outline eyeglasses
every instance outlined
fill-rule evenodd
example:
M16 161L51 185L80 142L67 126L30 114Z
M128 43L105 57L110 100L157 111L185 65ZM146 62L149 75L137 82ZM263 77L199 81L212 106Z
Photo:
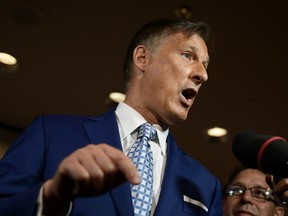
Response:
M275 202L275 200L271 198L273 191L269 188L265 188L257 187L247 188L243 186L235 185L228 185L225 190L226 196L242 196L245 192L246 190L250 190L251 194L253 198L260 201L264 201L269 200Z

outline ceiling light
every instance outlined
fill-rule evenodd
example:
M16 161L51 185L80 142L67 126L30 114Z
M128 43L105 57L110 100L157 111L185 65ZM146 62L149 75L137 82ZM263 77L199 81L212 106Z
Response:
M6 53L0 52L0 73L10 73L15 72L18 68L17 59L11 55Z
M114 102L119 103L119 102L123 102L126 96L125 94L118 92L113 92L109 94L109 98Z
M123 102L125 99L126 95L122 93L118 92L111 92L107 98L106 99L106 106L110 107L114 107L117 106L119 102Z
M0 62L7 65L13 65L17 63L17 62L16 58L11 55L6 53L0 52Z
M227 135L227 130L223 128L218 127L214 127L212 128L211 128L207 130L207 134L211 137L222 137L226 135Z
M114 107L118 105L119 102L123 102L125 99L126 95L122 93L118 92L111 92L106 99L105 104L106 102L106 106L110 107Z
M187 20L191 20L192 16L192 8L186 5L182 5L178 7L177 7L174 12L176 17L179 19Z

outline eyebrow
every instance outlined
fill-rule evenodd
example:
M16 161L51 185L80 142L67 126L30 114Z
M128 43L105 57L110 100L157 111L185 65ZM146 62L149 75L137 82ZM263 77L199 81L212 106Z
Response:
M266 188L264 189L271 188L269 186L265 186L257 184L252 186L253 187L248 187L243 184L244 183L238 182L233 182L235 183L231 183L230 185L243 186L241 187L250 188Z

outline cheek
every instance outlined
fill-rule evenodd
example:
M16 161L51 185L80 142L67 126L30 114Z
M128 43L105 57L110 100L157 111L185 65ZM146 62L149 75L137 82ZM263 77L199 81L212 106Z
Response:
M269 203L267 206L267 203L258 203L260 204L256 205L259 212L262 212L264 214L265 212L266 214L267 212L269 216L270 214L273 215L272 213L274 212L274 205L272 202L270 206ZM270 212L269 214L268 212Z
M222 204L224 212L229 212L236 206L237 202L237 200L235 199L232 198L234 197L229 197L231 198L228 198L222 202Z
M151 90L153 94L159 94L160 92L165 93L165 92L170 94L172 89L176 82L176 79L171 77L167 71L164 71L163 69L160 71L154 71L153 75L149 77L150 87Z
M149 69L149 73L147 73L147 78L152 85L153 91L152 93L156 94L157 92L154 91L161 91L165 92L167 98L170 94L170 98L171 97L173 93L177 92L179 87L180 83L187 79L187 75L185 72L185 70L181 70L181 69L180 65L179 65L166 62L162 64L161 65L157 64L150 65Z

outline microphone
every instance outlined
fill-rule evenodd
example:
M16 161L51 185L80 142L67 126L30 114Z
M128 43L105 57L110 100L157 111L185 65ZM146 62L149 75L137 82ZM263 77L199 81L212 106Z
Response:
M232 149L235 156L241 163L247 167L252 168L257 168L261 170L265 173L270 174L278 178L288 178L288 142L283 138L278 136L266 135L259 134L255 132L251 131L245 131L236 135L232 143Z

